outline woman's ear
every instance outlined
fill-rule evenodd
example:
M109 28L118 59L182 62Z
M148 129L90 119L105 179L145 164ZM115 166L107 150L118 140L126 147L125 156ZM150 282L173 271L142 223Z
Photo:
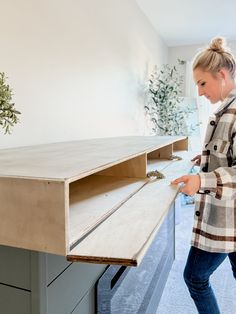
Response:
M225 80L227 77L228 72L227 71L227 70L223 68L219 70L218 73L219 78L223 81L225 81Z

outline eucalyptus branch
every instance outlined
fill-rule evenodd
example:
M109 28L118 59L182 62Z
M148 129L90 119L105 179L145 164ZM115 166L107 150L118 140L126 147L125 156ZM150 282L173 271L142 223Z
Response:
M148 100L144 107L153 125L153 129L155 134L162 135L188 135L189 132L186 120L189 114L193 112L192 108L181 107L181 103L183 99L181 96L183 80L183 76L178 73L178 68L175 66L172 67L166 64L161 67L161 68L158 72L156 66L150 76L148 83L148 87L147 92ZM184 61L178 60L180 65L184 64Z
M6 82L6 77L4 72L0 72L0 125L4 131L5 134L10 134L11 132L11 128L19 121L18 116L20 112L14 108L15 104L12 102L12 98L13 94L11 89L7 83Z

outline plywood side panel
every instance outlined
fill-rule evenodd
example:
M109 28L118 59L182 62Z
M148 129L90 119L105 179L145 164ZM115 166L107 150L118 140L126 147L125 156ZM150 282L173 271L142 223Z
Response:
M1 202L0 211L0 244L5 245L22 248L58 254L65 255L66 241L67 223L65 218L66 206L65 189L64 182L59 182L44 180L45 181L23 179L5 178L0 178L0 198Z
M188 148L188 138L187 138L180 140L173 143L173 147L174 151L181 150L186 150L187 152Z
M111 167L107 169L100 172L96 173L97 175L112 176L119 176L135 178L144 178L146 177L147 169L147 154L143 154Z
M169 159L171 156L173 152L173 144L169 144L171 145L167 145L163 147L153 151L149 153L148 152L147 158L150 159Z

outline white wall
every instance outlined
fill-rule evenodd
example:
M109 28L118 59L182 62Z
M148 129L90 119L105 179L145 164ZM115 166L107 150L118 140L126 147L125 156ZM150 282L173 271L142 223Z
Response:
M200 50L205 48L208 44L208 41L207 43L203 43L198 45L192 45L182 46L170 47L169 50L169 59L168 61L173 64L174 63L176 62L177 58L184 59L182 60L188 61L192 61L192 60L197 52L198 53ZM227 44L230 48L232 52L236 55L236 41L230 41L232 42L228 42Z
M0 55L0 71L4 71L8 77L8 82L13 89L16 108L21 111L20 124L15 126L11 135L4 135L0 132L0 148L88 138L143 134L147 132L143 111L143 84L155 64L167 63L168 49L155 31L134 0L23 0L19 1L11 0L0 0L0 40L1 44Z

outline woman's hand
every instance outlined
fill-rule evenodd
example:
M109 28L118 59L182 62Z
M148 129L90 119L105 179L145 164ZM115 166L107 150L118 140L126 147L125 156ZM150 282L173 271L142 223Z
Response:
M181 186L180 191L181 192L187 195L192 196L198 191L199 191L201 183L200 180L200 176L198 175L185 175L183 176L178 178L172 181L171 184L178 185L176 184L183 183L183 186Z
M201 160L201 155L198 155L196 156L192 159L190 160L193 161L196 166L200 166Z

